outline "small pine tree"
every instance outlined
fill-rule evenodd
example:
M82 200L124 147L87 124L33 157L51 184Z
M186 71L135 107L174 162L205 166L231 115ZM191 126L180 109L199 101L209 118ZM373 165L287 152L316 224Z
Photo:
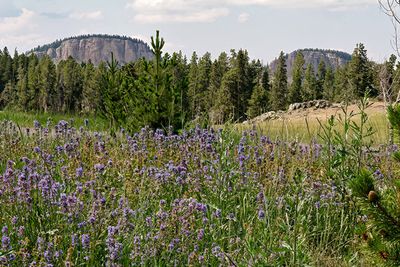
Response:
M16 105L17 109L25 111L27 111L28 93L28 83L27 74L25 68L21 65L18 69L18 81L16 86L17 88L17 101Z
M214 114L212 117L213 122L220 124L225 122L229 120L234 120L235 116L235 101L236 99L234 94L237 87L238 74L236 69L231 69L225 73L222 79L221 86L218 91L216 98L216 102L212 113Z
M10 108L11 108L15 105L17 94L16 89L15 91L15 86L12 82L8 82L5 86L4 90L1 92L0 97L0 106L4 106Z
M251 97L249 101L249 106L247 112L247 114L249 118L253 118L259 115L260 115L268 110L268 101L269 85L268 70L266 67L263 72L261 77L253 90Z
M282 50L278 59L278 65L273 78L269 100L271 109L276 111L277 110L281 110L286 108L287 104L288 87L287 84L287 76L286 59L285 55Z
M302 93L302 97L303 101L309 101L317 98L317 83L315 75L314 70L311 64L308 64L305 74L304 81L303 89Z
M199 87L200 87L198 76L198 57L196 53L197 52L193 52L190 62L189 67L188 79L189 85L188 90L189 108L190 116L189 114L190 119L193 119L200 114L200 91Z
M334 100L334 74L332 69L328 67L326 71L325 77L323 85L323 98L327 100L332 101Z
M305 62L303 54L300 52L298 52L295 59L292 74L292 82L289 89L288 98L288 102L291 103L297 103L302 101L302 94L301 96L302 88L302 84L304 73L304 66Z
M101 115L107 119L110 123L110 130L116 130L118 126L125 125L126 121L127 111L125 107L127 104L124 98L124 87L126 84L124 80L124 75L120 68L118 62L114 58L113 54L111 54L111 61L107 63L107 68L102 74L102 81L100 84L100 92L101 100L100 107Z
M327 70L325 61L321 60L318 66L317 78L316 85L316 99L322 99L323 95L325 79L326 79Z
M398 179L383 179L384 185L378 184L372 173L367 171L362 171L355 179L350 182L350 187L362 211L368 218L366 223L366 227L360 229L364 231L362 234L369 250L375 263L381 263L387 266L400 266L400 211L399 207L400 199L400 183ZM400 105L395 106L390 106L387 111L389 120L392 126L396 131L399 136L400 132ZM400 162L400 151L393 154L395 160Z
M357 98L358 97L362 97L367 91L374 96L376 93L373 82L373 75L372 71L371 63L368 59L367 55L367 51L362 43L356 45L356 47L353 52L351 61L349 63L349 79L353 96L353 97Z

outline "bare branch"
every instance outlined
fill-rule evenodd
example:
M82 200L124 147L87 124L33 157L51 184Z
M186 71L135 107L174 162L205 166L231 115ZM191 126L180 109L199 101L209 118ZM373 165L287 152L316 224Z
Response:
M400 24L400 18L398 12L399 12L398 7L399 9L400 1L398 0L385 0L387 1L382 0L378 0L378 2L382 11L388 16L390 17L398 23Z

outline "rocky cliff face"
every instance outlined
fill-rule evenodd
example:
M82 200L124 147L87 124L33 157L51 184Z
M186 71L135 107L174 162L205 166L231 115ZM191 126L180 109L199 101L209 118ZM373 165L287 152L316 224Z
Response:
M321 61L324 61L326 65L331 68L336 69L348 63L351 59L351 55L345 52L331 50L315 49L301 49L290 53L286 55L286 59L287 71L289 81L291 81L292 74L292 70L297 53L302 52L305 60L305 69L310 62L314 69L315 73L317 72L318 66ZM278 61L276 59L271 62L270 66L271 74L272 74L276 71Z
M125 64L139 59L143 57L147 59L153 58L153 55L149 46L142 41L126 37L106 36L81 36L58 41L51 44L36 48L32 52L37 54L39 57L47 54L51 58L57 63L62 60L66 60L70 56L79 62L87 62L91 60L93 64L97 65L103 61L109 61L111 58L111 51L114 55L114 58L121 64Z

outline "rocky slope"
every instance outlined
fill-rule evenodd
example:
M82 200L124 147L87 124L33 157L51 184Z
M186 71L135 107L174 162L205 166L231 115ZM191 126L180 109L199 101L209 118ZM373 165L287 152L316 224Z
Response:
M87 35L85 36L72 37L63 40L59 40L47 45L41 46L36 48L31 51L39 56L48 55L57 63L62 60L64 60L71 56L79 62L87 62L91 60L93 64L97 65L103 61L109 61L111 57L111 51L114 55L114 58L121 64L125 64L136 60L143 57L147 59L152 59L153 55L149 46L144 42L140 40L121 36L97 35Z
M288 77L289 81L291 81L292 69L297 53L302 52L305 60L305 69L310 62L313 67L315 72L317 72L318 66L321 61L324 61L326 65L334 69L344 65L351 60L351 55L345 52L337 51L333 50L315 49L300 49L290 53L286 55L287 60L286 61ZM270 63L271 74L273 74L277 67L278 60L276 59Z

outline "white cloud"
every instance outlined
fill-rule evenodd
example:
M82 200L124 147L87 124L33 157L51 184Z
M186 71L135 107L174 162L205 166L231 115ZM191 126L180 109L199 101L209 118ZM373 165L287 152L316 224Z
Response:
M103 14L102 11L96 10L98 11L88 12L75 12L70 14L70 18L76 19L79 20L94 20L103 18Z
M1 19L0 20L0 32L1 34L8 33L14 33L25 29L34 27L35 24L33 22L36 15L35 12L32 11L25 8L22 8L22 12L19 16L15 17L5 17Z
M371 4L376 4L376 0L128 0L126 7L133 9L136 13L134 17L136 21L144 23L171 22L212 22L229 14L229 8L236 6L267 6L277 8L315 8L322 7L337 11L364 6ZM247 21L248 15L243 14L238 18L239 22L243 22Z
M219 18L229 15L229 9L224 4L220 5L216 4L216 2L211 0L149 0L151 1L143 0L131 0L126 6L127 8L131 8L137 13L134 17L136 21L144 23L173 22L213 22Z
M216 20L221 17L227 16L229 14L229 10L226 8L212 8L214 9L202 10L194 12L189 12L170 14L162 12L163 13L158 13L152 14L148 13L135 15L135 20L144 23L170 22L212 22Z
M129 36L132 38L141 40L145 42L150 45L151 41L151 37L143 35L144 34L137 34Z
M52 39L38 32L43 28L39 27L43 18L37 13L33 11L26 8L22 8L19 15L14 17L8 17L0 18L0 47L7 46L10 51L17 48L19 52L24 52L29 49L48 42Z
M248 21L250 15L247 13L241 13L238 17L238 22L240 23L244 23Z
M9 34L3 35L0 38L0 47L8 46L9 51L14 51L12 50L17 49L19 53L26 52L24 51L29 50L40 45L54 41L52 38L45 37L39 34L35 33L30 33L26 34L22 34L14 35Z
M203 8L217 6L221 6L221 1L203 0L131 0L127 3L127 7L142 11L150 12L169 11L184 11L191 10L193 11L198 8Z
M252 5L261 5L274 7L285 8L312 8L319 7L338 8L342 8L357 7L372 4L377 4L377 0L227 0L223 2L235 5L241 5L245 6Z

